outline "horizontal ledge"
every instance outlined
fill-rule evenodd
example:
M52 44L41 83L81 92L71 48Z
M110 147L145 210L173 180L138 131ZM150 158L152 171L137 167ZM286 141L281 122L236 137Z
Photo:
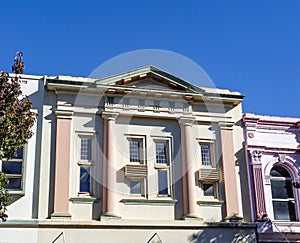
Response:
M224 201L197 201L197 204L200 206L221 206L223 205Z
M72 202L76 204L91 204L95 202L99 202L101 200L95 197L85 196L81 196L83 197L73 197L69 199Z
M124 204L133 205L152 205L157 206L155 205L164 206L171 206L175 205L178 201L179 200L165 199L167 200L157 199L123 199L119 202L123 202Z
M16 190L6 189L8 190L8 194L10 195L14 195L23 196L25 195L25 192L22 190Z

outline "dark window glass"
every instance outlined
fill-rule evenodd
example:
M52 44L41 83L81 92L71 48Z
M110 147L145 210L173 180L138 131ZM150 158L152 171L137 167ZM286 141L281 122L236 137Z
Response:
M273 201L274 219L277 220L287 220L292 221L296 220L295 206L295 202L293 201Z
M20 149L17 149L16 154L11 158L16 159L23 159L23 148L18 148Z
M204 197L205 196L214 196L214 185L212 184L203 184Z
M274 166L271 171L270 174L273 177L290 177L290 176L289 172L285 169L279 166Z
M168 195L168 171L166 170L158 170L158 187L159 195Z
M90 192L90 167L80 167L80 192Z
M22 178L8 178L9 180L9 184L5 185L5 187L3 188L8 189L21 189L22 183Z
M130 193L133 194L141 194L141 182L139 181L130 181Z
M282 179L284 180L271 180L271 182L272 196L274 200L274 198L281 199L293 198L293 190L292 183L290 180L286 180Z
M2 172L6 173L7 174L15 174L22 175L22 164L24 163L20 162L15 162L3 161L2 164Z

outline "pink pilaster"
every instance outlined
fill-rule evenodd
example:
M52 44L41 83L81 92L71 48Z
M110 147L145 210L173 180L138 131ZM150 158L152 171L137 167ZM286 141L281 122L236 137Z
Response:
M233 134L232 123L223 123L219 123L221 140L222 158L223 175L224 185L226 204L226 216L229 217L235 215L239 215L238 196L237 183L237 179L235 163L235 159L233 139Z
M56 111L56 145L55 168L55 174L54 197L54 211L50 218L70 218L71 216L69 213L69 190L70 156L70 148L71 118L72 112Z
M102 217L117 217L118 209L118 203L116 187L116 172L117 174L116 167L115 154L114 133L113 135L115 121L119 113L107 112L102 112L102 116L104 120L104 159L103 174L104 172L103 179L104 177L103 186L103 213Z
M183 189L183 207L184 217L197 217L197 202L196 198L195 177L195 173L193 164L195 157L194 157L192 140L193 142L192 133L192 126L193 118L187 117L182 117L179 121L180 125L181 137L181 151L182 157Z
M255 191L255 195L256 211L256 215L258 218L261 217L266 214L265 199L264 194L264 190L262 178L262 168L261 164L252 164L253 178L254 185Z

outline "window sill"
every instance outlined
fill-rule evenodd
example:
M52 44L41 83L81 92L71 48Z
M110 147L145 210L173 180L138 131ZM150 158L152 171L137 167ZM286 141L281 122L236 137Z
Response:
M8 190L8 194L11 195L24 196L25 194L26 193L22 190Z
M94 164L94 162L93 161L85 160L80 160L76 163L80 166L93 166Z
M98 202L101 200L95 197L89 196L79 196L77 197L73 197L69 199L72 203L77 204L92 204L96 202Z
M179 200L167 199L149 199L135 198L131 198L129 199L123 199L119 202L122 202L127 205L145 205L162 206L174 206L178 201Z
M208 206L217 207L221 207L223 205L224 201L214 200L204 200L200 201L197 201L197 204L200 206Z

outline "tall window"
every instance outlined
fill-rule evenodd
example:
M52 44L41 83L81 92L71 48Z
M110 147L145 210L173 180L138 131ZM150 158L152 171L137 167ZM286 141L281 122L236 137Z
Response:
M9 181L9 182L5 187L6 189L15 190L22 190L23 186L23 162L24 164L23 155L23 148L21 148L16 151L16 153L12 158L8 160L4 158L2 162L2 171L6 174Z
M79 176L79 193L82 194L91 193L91 176L92 156L92 138L86 137L81 137L80 140L80 160L78 163L79 167L80 165Z
M296 219L295 201L293 187L292 183L292 179L289 172L284 168L280 166L274 166L272 169L270 174L271 178L272 201L273 206L274 218L276 220L284 220L295 221Z
M201 153L202 165L206 166L210 166L212 165L211 158L211 154L210 145L208 144L202 144L200 145L201 149Z
M140 163L142 162L141 158L141 154L142 142L140 139L133 139L135 140L130 140L129 144L130 154L130 162L136 162Z
M155 140L156 159L155 157L156 162L155 166L157 173L157 174L158 196L167 196L170 194L169 191L169 168L170 170L169 163L169 153L168 155L169 148L169 144L168 140L157 140L156 142Z

